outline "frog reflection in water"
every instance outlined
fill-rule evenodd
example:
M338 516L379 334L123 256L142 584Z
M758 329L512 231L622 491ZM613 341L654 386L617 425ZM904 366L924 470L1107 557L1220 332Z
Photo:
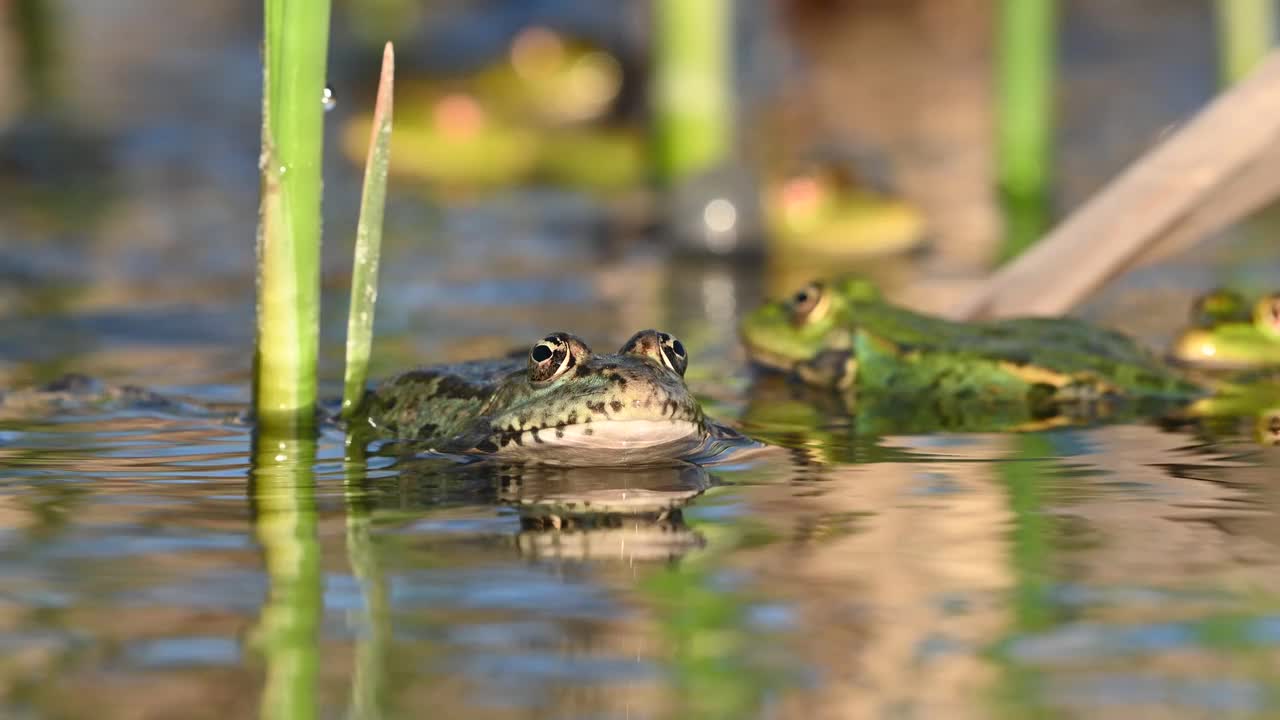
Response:
M512 357L425 368L395 376L372 391L367 402L368 422L383 435L444 453L478 454L562 464L603 465L661 462L697 453L716 440L738 440L736 433L708 421L683 380L688 357L682 343L667 333L648 330L637 333L615 354L594 354L582 339L563 332L552 333L534 344L525 358Z
M827 284L815 282L786 300L769 303L750 314L743 322L742 334L751 358L761 365L791 372L810 385L856 390L862 411L870 404L880 411L998 424L1052 418L1085 418L1110 413L1124 400L1129 408L1144 412L1184 404L1210 393L1207 387L1126 336L1071 318L1021 318L964 324L924 315L885 302L871 284L861 279L846 279Z

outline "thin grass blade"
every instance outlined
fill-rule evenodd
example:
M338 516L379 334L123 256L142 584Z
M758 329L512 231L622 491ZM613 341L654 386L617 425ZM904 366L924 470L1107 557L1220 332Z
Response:
M378 276L387 180L390 158L393 105L394 59L393 46L389 41L385 47L365 171L353 266L350 306L348 322L342 415L346 419L359 407L367 379L378 285Z

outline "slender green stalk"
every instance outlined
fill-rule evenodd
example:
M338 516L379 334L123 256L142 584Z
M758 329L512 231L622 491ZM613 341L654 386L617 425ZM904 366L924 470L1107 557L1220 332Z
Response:
M57 13L50 0L16 0L11 5L13 15L10 19L16 27L19 43L19 68L25 85L27 109L42 112L54 111L57 98L56 80L58 52L57 43L59 38Z
M1046 212L1052 161L1053 104L1056 46L1056 0L1002 0L1000 4L998 76L998 132L997 143L999 184L1003 195L1006 224L1005 240L1000 255L1001 260L1012 258L1034 243L1046 228L1048 216Z
M1006 193L1002 199L1002 206L1004 221L1004 236L998 259L1002 263L1012 259L1034 244L1048 229L1050 216L1048 198L1045 194L1035 196L1023 197Z
M319 262L322 180L323 103L330 8L329 0L265 0L264 67L260 221L258 235L259 285L254 397L259 418L264 422L306 425L312 421L316 395L319 312Z
M1003 0L1000 4L998 75L998 135L999 179L1002 189L1011 194L1022 197L1044 195L1048 184L1051 160L1053 96L1056 48L1056 0Z
M258 307L254 391L259 423L253 456L252 496L256 506L256 529L270 580L270 593L260 621L259 636L268 666L261 706L262 717L307 720L316 717L317 635L322 608L313 473L316 439L310 428L314 418L319 316L319 262L323 110L329 15L329 0L265 0L265 16L261 169L261 200L258 237Z
M363 397L371 351L373 323L377 295L379 262L391 141L394 73L394 53L392 44L388 42L385 47L365 171L353 266L350 307L347 332L346 357L342 414L347 418L357 409Z
M730 0L657 0L654 4L654 91L653 102L655 145L655 168L660 181L672 182L713 166L724 159L731 145L733 126L731 102L732 74L730 37L733 19Z
M261 701L261 716L274 720L309 720L317 716L316 683L318 668L318 634L322 611L321 573L313 469L316 453L315 435L274 434L259 428L253 455L252 498L255 506L256 534L263 551L270 590L257 628L257 641L266 660L266 678Z
M1220 83L1224 86L1229 86L1246 75L1275 43L1277 18L1276 0L1215 0L1215 8L1218 42Z

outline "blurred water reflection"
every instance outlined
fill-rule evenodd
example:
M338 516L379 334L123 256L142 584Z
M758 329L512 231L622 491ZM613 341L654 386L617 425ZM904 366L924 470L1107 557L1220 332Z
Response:
M645 717L859 716L892 713L986 717L1002 706L1017 716L1038 708L1094 715L1158 708L1173 716L1274 710L1270 667L1276 648L1275 494L1268 489L1280 457L1240 437L1207 444L1196 436L1134 425L1020 434L854 437L799 420L755 426L795 443L721 467L599 471L451 465L439 460L360 457L328 431L316 443L253 442L247 428L221 418L135 408L82 412L63 408L47 419L8 419L1 422L0 569L6 578L0 598L0 706L8 716L74 714L93 706L96 717L251 714L331 716L344 706L359 717L389 717L429 706L451 716L626 715Z

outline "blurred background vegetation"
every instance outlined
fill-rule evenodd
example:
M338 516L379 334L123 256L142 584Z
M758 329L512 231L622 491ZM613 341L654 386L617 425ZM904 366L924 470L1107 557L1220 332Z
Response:
M528 316L488 312L508 304L602 302L617 314L644 303L673 307L673 296L652 278L674 273L669 258L694 258L696 268L714 267L735 307L838 268L868 269L892 289L922 275L931 279L907 301L931 309L952 301L951 284L974 277L1073 209L1199 107L1266 45L1268 4L1177 0L1036 2L827 0L574 2L570 0L340 0L334 3L328 76L337 104L326 116L324 299L339 306L323 321L322 376L335 377L359 186L382 42L397 42L400 76L387 225L387 273L379 335L386 362L486 351L542 329ZM137 371L134 349L173 350L159 380L243 378L250 339L259 116L261 3L248 0L90 2L86 0L14 0L0 8L0 315L13 328L0 343L0 377L51 374L76 361L115 375ZM1127 287L1208 285L1225 280L1266 287L1268 267L1255 262L1267 214L1175 268L1164 267ZM1090 313L1117 326L1171 301L1168 293L1110 295ZM181 346L225 349L221 361L195 360ZM419 330L451 338L450 349L414 336ZM1135 329L1159 340L1176 322ZM616 326L587 319L584 332Z

